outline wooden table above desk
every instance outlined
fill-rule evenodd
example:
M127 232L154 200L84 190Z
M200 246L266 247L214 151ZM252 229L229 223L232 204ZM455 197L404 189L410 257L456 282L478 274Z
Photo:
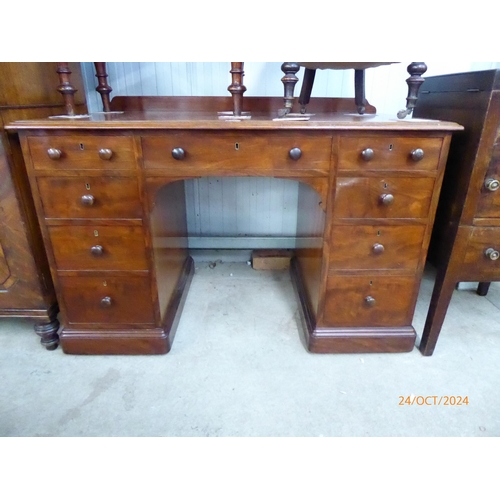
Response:
M412 321L452 132L463 128L455 123L424 120L399 120L367 114L360 116L340 99L314 99L307 111L314 113L309 121L273 120L282 100L271 98L245 98L245 106L252 119L221 120L216 112L231 109L231 98L121 98L112 102L125 112L101 113L82 119L66 118L14 123L8 129L19 133L27 169L60 306L62 323L61 344L66 353L113 354L168 353L194 268L188 247L183 181L204 176L270 176L300 181L296 247L291 272L300 303L308 349L313 352L404 352L413 349L415 337Z

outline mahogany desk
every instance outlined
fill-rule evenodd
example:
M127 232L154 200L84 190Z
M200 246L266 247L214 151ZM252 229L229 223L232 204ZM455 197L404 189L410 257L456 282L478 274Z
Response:
M165 353L169 351L194 269L187 245L184 180L204 176L271 176L299 181L298 243L290 270L300 303L308 349L313 352L349 353L358 352L405 352L413 349L416 336L412 321L452 132L463 128L455 123L421 120L404 120L357 114L354 106L345 108L344 100L316 99L307 110L316 113L309 121L275 121L282 99L245 98L245 109L251 112L251 120L231 121L218 119L217 112L232 109L231 98L197 98L126 98L119 103L125 113L96 114L86 119L51 119L10 124L9 130L18 132L61 310L61 344L65 353L94 354L142 354Z

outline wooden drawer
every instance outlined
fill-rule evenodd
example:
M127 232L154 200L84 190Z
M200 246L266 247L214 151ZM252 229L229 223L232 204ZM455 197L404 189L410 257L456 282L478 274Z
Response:
M435 180L431 178L408 178L386 177L382 178L360 177L338 177L337 180L334 204L334 218L427 218Z
M142 208L139 195L138 181L134 178L116 177L64 177L60 178L50 177L38 177L37 182L43 206L45 217L50 218L142 218Z
M383 276L379 277L367 276L338 276L329 276L327 283L327 289L324 310L324 320L325 326L379 327L388 326L400 326L409 325L411 321L412 307L412 300L414 288L414 277L404 276Z
M48 229L58 270L148 270L148 262L146 254L143 230L142 226L49 226Z
M93 136L59 136L27 137L34 168L39 169L71 170L78 169L136 169L136 156L133 138L129 136L107 136L103 135Z
M476 213L476 217L481 218L496 217L500 217L500 188L498 187L500 182L500 141L494 146L489 166L481 190L481 194L479 198Z
M58 276L68 321L70 323L92 323L109 324L109 327L118 326L126 324L154 324L154 315L149 277L128 276L124 277L102 277Z
M466 249L464 259L464 266L467 271L473 271L479 273L488 273L497 274L497 277L500 278L500 245L500 227L475 227L472 230Z
M420 171L433 170L437 169L442 143L442 138L400 137L373 135L361 136L344 136L340 138L339 153L339 170L392 170L407 169ZM423 150L423 159L412 158L412 153Z
M417 225L407 226L361 226L334 226L331 233L330 269L394 269L410 271L416 270L421 254L423 240L426 227Z
M203 131L177 132L173 131L166 136L146 136L142 138L142 145L145 169L161 168L164 173L170 175L180 175L184 172L191 174L204 175L271 175L279 173L287 173L291 175L327 175L329 171L332 139L330 135L320 135L289 132L274 133L270 132L243 132ZM297 159L292 159L290 152L295 149L299 150Z

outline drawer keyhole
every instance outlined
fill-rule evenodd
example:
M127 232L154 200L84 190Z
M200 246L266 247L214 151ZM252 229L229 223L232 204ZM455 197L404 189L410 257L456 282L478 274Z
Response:
M235 143L235 150L238 151L239 151L239 147L240 149L239 143Z
M393 149L393 144L390 144L389 147L389 151L392 151Z
M90 190L91 188L89 183L86 183L85 186L87 190Z
M82 143L79 144L80 150L82 150L83 152L84 148L84 144Z

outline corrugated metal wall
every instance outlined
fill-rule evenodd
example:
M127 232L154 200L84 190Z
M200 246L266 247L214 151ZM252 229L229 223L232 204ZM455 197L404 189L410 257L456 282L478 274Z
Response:
M221 178L211 177L186 182L186 200L190 246L194 248L264 248L292 246L296 226L298 186L295 182L281 179L263 178ZM124 95L153 95L202 96L229 95L227 89L230 82L230 62L188 62L107 62L109 82L113 90L111 96ZM377 108L378 113L396 116L397 111L405 107L408 75L406 69L408 62L366 70L366 99ZM283 96L281 62L246 62L244 82L248 96ZM354 97L354 74L352 70L340 71L318 71L313 88L313 96ZM500 63L475 63L467 62L427 63L429 70L424 76L495 68L500 67ZM102 106L99 94L94 90L97 85L93 63L81 63L89 111L100 111ZM295 96L299 95L303 69L297 75L300 80L295 90Z

